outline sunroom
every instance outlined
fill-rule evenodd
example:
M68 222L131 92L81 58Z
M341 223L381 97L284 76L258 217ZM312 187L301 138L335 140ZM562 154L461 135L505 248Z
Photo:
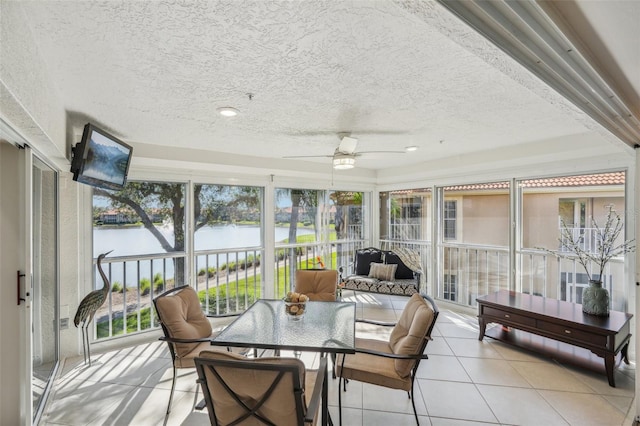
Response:
M59 418L60 380L100 373L84 369L82 335L72 322L82 297L104 284L95 260L108 251L100 266L111 287L88 330L93 359L107 368L125 350L156 358L161 333L150 301L164 290L186 283L197 290L204 309L221 327L260 298L281 299L292 287L296 270L322 267L339 270L341 279L354 273L354 252L361 248L408 249L420 259L420 290L434 298L445 315L422 372L422 390L421 422L528 423L501 411L494 392L534 390L560 423L578 424L566 407L592 397L616 412L616 425L635 419L636 303L636 254L628 253L612 258L598 278L610 294L610 310L631 313L630 365L619 365L618 387L609 389L604 372L578 380L571 389L536 383L527 364L514 382L483 376L474 356L489 351L509 369L523 357L550 376L565 364L504 348L491 339L477 340L477 297L504 290L580 304L595 265L583 267L575 256L553 256L566 250L565 229L591 251L610 210L621 217L624 241L636 236L636 147L640 142L637 63L639 5L625 2L376 2L254 2L246 5L218 2L24 2L1 1L0 197L2 201L1 424L81 424L95 422L144 422L138 417ZM75 149L88 122L133 147L125 188L112 189L83 184L70 172ZM395 317L406 297L345 291L343 298L357 302L359 313ZM444 411L444 396L464 385L463 393L486 401L487 417ZM377 415L403 423L393 410L350 401L350 419L367 425ZM174 422L186 421L192 384ZM441 377L428 367L430 361L445 372Z

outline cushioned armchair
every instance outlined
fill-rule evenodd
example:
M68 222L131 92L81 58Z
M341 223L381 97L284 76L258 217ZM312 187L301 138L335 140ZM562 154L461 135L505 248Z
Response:
M354 380L395 389L407 391L411 400L416 421L419 425L414 399L414 388L415 374L422 359L428 359L424 351L429 340L439 312L435 302L429 296L414 294L410 298L393 330L388 341L370 339L356 338L356 354L338 355L335 366L340 388L340 381L344 381L344 391L346 391L346 380ZM341 418L341 392L339 388L339 405ZM364 321L368 323L376 323L371 321ZM394 325L378 323L380 325Z
M307 424L314 424L320 407L322 387L326 376L327 359L322 357L319 371L307 371L303 362L294 358L260 358L250 359L228 352L204 351L195 360L199 383L201 384L212 425L228 425L232 424L255 425L299 426Z
M201 304L196 292L192 287L185 285L166 291L155 298L153 302L164 336L160 339L167 342L172 359L173 374L171 391L166 414L169 414L175 387L177 368L195 368L194 360L202 350L212 350L210 342L214 336L211 324L202 311Z
M295 283L295 291L307 295L311 301L336 301L336 291L338 280L338 272L335 270L330 270L310 269L308 270L296 270Z

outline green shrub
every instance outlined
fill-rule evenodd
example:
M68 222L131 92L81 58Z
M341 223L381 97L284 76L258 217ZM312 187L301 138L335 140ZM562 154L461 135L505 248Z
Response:
M123 285L119 282L117 281L113 283L111 287L111 292L114 293L122 293L123 291Z
M159 293L163 291L164 287L164 282L163 277L161 273L156 273L153 278L154 290L154 292Z
M140 281L140 294L144 296L144 295L148 295L150 292L151 287L151 283L149 279L147 278L142 278Z

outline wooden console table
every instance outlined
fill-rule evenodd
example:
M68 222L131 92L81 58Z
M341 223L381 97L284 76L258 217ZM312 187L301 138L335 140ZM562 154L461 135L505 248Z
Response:
M611 311L609 317L600 317L582 313L582 305L563 301L504 290L477 298L479 310L479 340L486 336L549 355L553 358L593 368L593 362L590 352L604 359L606 373L610 386L615 387L614 372L616 355L621 351L621 359L628 364L627 351L630 339L630 321L632 314L615 311ZM504 325L486 331L487 324L492 322ZM602 367L601 360L599 366L600 372ZM584 347L587 351L578 349Z

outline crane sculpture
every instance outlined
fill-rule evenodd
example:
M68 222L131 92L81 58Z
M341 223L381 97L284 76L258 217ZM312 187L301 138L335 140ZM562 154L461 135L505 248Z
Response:
M110 251L99 255L97 259L97 268L103 280L103 285L102 289L92 291L83 298L78 307L74 320L74 326L82 328L83 350L84 362L89 361L89 366L91 366L88 328L91 323L96 312L104 303L110 290L111 286L109 281L101 266L101 261L114 250Z

